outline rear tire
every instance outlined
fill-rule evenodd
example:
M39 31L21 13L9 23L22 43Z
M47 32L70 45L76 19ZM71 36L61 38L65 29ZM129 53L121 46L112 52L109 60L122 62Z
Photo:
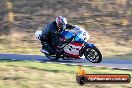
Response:
M100 63L102 60L102 55L98 48L97 49L94 45L93 47L89 48L86 49L84 55L86 59L93 63Z

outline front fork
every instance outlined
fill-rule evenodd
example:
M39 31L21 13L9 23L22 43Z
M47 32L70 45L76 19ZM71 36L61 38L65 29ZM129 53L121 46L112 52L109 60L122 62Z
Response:
M87 42L85 42L82 47L79 51L79 56L81 56L87 52L87 48L91 48L95 45L94 44Z

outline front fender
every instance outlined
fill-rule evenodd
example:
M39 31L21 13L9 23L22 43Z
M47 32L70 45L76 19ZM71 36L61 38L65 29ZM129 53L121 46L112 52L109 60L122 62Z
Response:
M94 44L87 42L83 45L87 48L91 48L95 46Z
M85 52L87 48L91 48L94 47L94 44L87 42L85 42L84 45L79 52L79 55L82 56Z

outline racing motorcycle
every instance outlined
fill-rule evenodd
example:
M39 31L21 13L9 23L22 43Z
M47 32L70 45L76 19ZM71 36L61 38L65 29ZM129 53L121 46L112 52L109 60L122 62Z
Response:
M47 57L52 60L59 60L57 59L61 58L65 60L69 60L82 59L81 57L83 57L83 56L88 60L93 63L100 63L102 60L102 55L98 48L93 44L89 42L88 41L89 37L88 33L85 29L78 27L75 28L70 30L65 30L60 33L60 41L62 41L62 44L61 44L59 49L55 55L51 55L46 53L44 53L46 57ZM40 32L42 31L37 31L36 30L35 35L39 32Z

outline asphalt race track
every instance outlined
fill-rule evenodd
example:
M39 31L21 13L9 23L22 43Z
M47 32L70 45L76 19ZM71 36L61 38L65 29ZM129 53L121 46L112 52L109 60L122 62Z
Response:
M71 60L65 60L59 59L59 61L52 61L47 58L47 57L39 55L33 55L17 54L5 54L1 53L0 55L0 59L13 60L24 61L22 60L26 61L24 60L28 61L26 60L33 61L37 61L45 63L57 63L61 64L76 65L90 66L101 67L106 67L116 69L132 70L132 60L127 60L111 59L103 59L101 63L92 63L87 60L84 58L85 59Z

